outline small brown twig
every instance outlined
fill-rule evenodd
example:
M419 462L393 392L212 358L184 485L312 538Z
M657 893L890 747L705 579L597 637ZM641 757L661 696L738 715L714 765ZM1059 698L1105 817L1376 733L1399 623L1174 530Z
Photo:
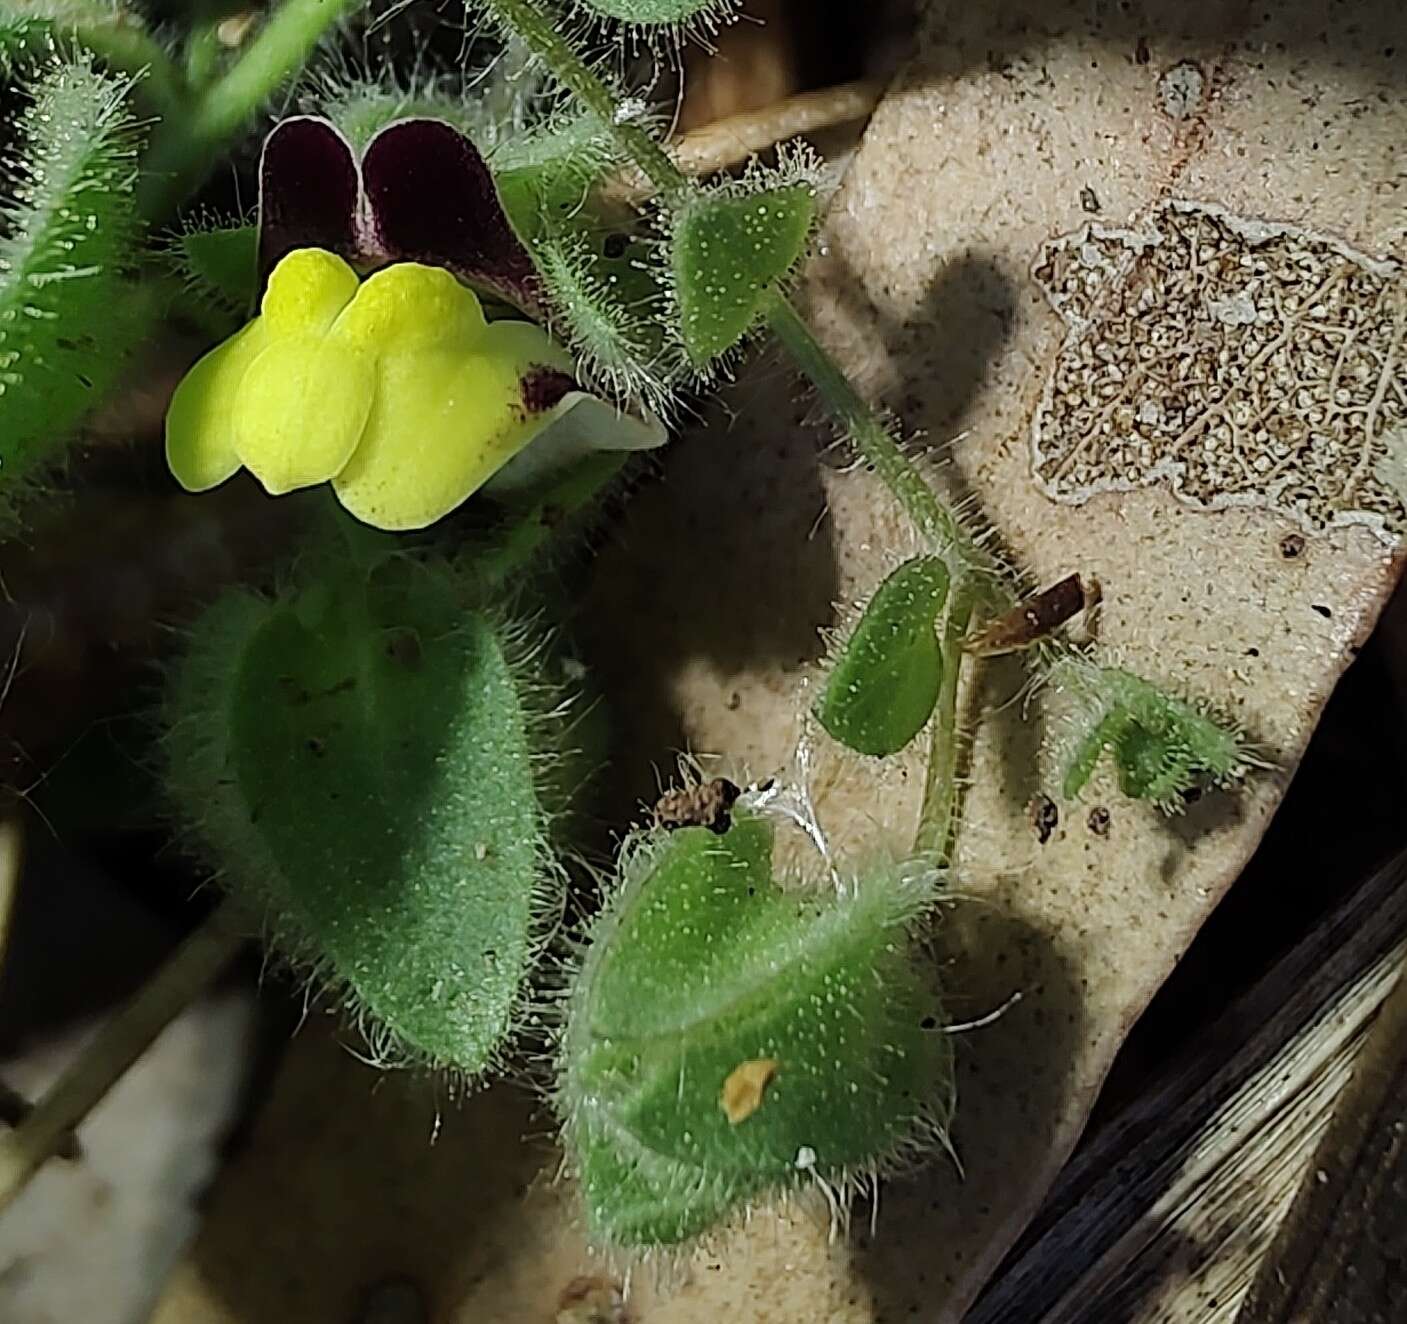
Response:
M186 939L167 962L129 1002L109 1020L52 1087L26 1113L15 1130L0 1136L0 1212L10 1205L43 1163L70 1143L75 1129L157 1037L161 1030L220 974L244 941L230 926L222 909L217 909Z
M702 176L729 168L796 136L821 132L863 119L874 111L886 86L879 80L859 80L799 94L764 108L727 117L675 138L666 148L678 168L689 176ZM653 195L656 188L637 170L629 170L605 187L606 196L613 202L638 203Z

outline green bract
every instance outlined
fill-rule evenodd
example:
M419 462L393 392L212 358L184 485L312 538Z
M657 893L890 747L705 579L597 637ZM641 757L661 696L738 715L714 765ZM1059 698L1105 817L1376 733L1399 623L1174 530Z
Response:
M835 894L783 890L772 880L772 826L764 819L742 813L723 837L698 827L639 842L625 857L620 884L598 919L569 1000L557 1100L593 1234L604 1243L644 1247L677 1243L701 1232L740 1202L818 1177L833 1183L886 1166L910 1146L922 1145L946 1122L951 1108L950 1049L938 1026L937 991L917 963L909 930L933 901L933 876L884 870Z
M190 230L178 236L171 245L172 261L192 297L201 304L229 318L244 320L253 308L257 293L257 228L251 225Z
M142 328L141 299L124 285L123 268L131 261L138 232L133 217L135 130L124 101L125 85L81 62L47 65L17 128L23 151L13 162L5 190L10 200L0 213L0 483L12 484L78 423L116 381Z
M1180 807L1182 795L1200 785L1226 783L1242 775L1249 765L1248 754L1238 734L1130 672L1067 661L1053 668L1051 679L1058 686L1068 682L1081 702L1080 715L1072 720L1063 759L1062 792L1068 799L1080 794L1105 750L1113 752L1121 789L1127 795L1169 809Z
M817 718L832 737L860 753L877 756L893 754L905 747L929 720L937 700L943 674L943 659L934 624L947 599L949 576L942 560L926 555L903 564L879 586L835 664L814 710Z
M189 655L175 676L170 695L169 782L184 819L234 895L268 920L274 944L345 996L383 1058L407 1058L475 1075L493 1062L520 1013L525 980L562 895L547 841L548 813L538 775L551 733L542 716L561 696L541 694L540 649L523 628L509 628L466 603L462 586L450 571L406 557L315 557L301 586L270 602L243 592L227 596L195 628Z
M606 17L643 26L675 27L696 23L712 26L731 17L736 7L735 0L576 0L580 6Z
M757 323L766 295L790 274L805 253L816 212L816 189L807 181L737 192L728 189L705 192L689 199L673 217L670 245L670 258L682 340L691 361L701 369L737 345Z
M591 114L554 119L530 133L507 139L495 149L489 160L500 201L519 234L529 243L543 236L549 228L571 222L580 216L590 193L608 171L619 164L619 154L607 129Z

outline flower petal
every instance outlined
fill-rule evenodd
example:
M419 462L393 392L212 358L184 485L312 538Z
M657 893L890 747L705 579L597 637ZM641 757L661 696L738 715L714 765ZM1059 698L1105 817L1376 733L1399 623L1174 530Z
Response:
M201 358L179 383L166 414L165 447L168 466L181 486L192 493L207 490L227 480L240 467L232 423L235 406L248 369L267 344L262 320L257 319Z
M345 508L367 524L392 531L426 527L459 505L537 434L571 385L571 358L538 327L524 322L492 322L474 349L428 349L383 355L375 404L359 449L332 484Z
M323 248L350 259L356 255L357 219L360 191L358 167L350 144L330 122L316 117L299 116L281 120L265 138L260 164L259 235L258 271L260 288L286 255L298 248Z
M508 492L538 485L543 479L594 452L644 450L659 447L669 439L664 423L652 413L637 415L620 410L610 402L578 390L572 390L553 408L542 431L484 485L493 492Z
M378 252L387 262L424 262L447 267L466 281L494 293L531 315L542 311L542 289L536 267L505 214L490 171L474 144L450 124L432 119L406 119L387 126L368 143L361 166L369 229L363 236L363 250Z
M483 337L487 323L477 296L444 269L405 262L374 273L359 287L354 298L333 324L332 335L374 352L406 353L418 349L468 349Z
M256 358L245 375L234 412L233 427L237 455L273 496L328 480L341 471L355 452L371 410L376 388L375 359L369 354L332 338L306 335L277 338Z
M260 307L270 337L294 334L318 334L326 332L359 292L358 276L346 262L334 254L313 248L296 250L281 260L270 278Z

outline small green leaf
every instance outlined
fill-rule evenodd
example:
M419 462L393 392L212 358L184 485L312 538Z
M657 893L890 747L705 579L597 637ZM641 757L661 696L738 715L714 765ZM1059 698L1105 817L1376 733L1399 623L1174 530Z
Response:
M1057 664L1049 678L1057 689L1070 686L1081 700L1081 714L1069 722L1074 737L1064 761L1062 792L1069 799L1083 790L1105 749L1112 752L1123 794L1170 810L1179 807L1183 795L1199 786L1230 783L1244 773L1251 761L1238 733L1132 673L1116 668L1098 668L1072 659Z
M818 720L832 737L857 752L879 757L903 750L929 719L937 700L943 674L943 659L934 624L947 599L949 576L941 559L925 555L911 560L892 573L876 591L836 663L814 710Z
M168 744L170 788L226 883L240 899L268 915L275 944L343 995L379 1053L475 1074L492 1065L521 1013L527 976L562 895L548 846L542 763L561 764L544 745L542 650L520 628L509 630L466 603L462 584L449 570L401 556L377 560L360 555L318 559L299 587L274 602L236 593L200 622L171 694Z
M246 320L253 310L257 294L257 227L247 225L194 230L180 235L173 243L173 259L192 296L214 310Z
M765 296L792 271L805 253L816 211L816 190L804 181L737 193L717 191L691 198L674 218L670 255L683 343L692 362L701 369L737 345L757 323Z
M762 819L743 813L724 836L693 827L635 846L623 864L623 881L598 921L569 1002L557 1099L593 1233L605 1243L632 1246L672 1245L698 1234L743 1201L818 1177L834 1183L891 1165L900 1151L933 1138L951 1112L951 1058L932 981L917 963L909 931L933 900L932 876L885 871L835 893L784 891L771 878L772 828ZM752 1086L740 1108L725 1091L740 1075Z

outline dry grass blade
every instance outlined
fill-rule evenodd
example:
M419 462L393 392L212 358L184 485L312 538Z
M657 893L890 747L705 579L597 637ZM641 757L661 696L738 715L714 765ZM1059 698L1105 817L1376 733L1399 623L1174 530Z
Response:
M968 1317L970 1324L1026 1319L1046 1324L1087 1324L1110 1320L1230 1322L1255 1277L1260 1259L1294 1198L1377 1013L1397 981L1407 949L1407 855L1374 874L1222 1017L1186 1058L1101 1134L1066 1170L1026 1240Z

